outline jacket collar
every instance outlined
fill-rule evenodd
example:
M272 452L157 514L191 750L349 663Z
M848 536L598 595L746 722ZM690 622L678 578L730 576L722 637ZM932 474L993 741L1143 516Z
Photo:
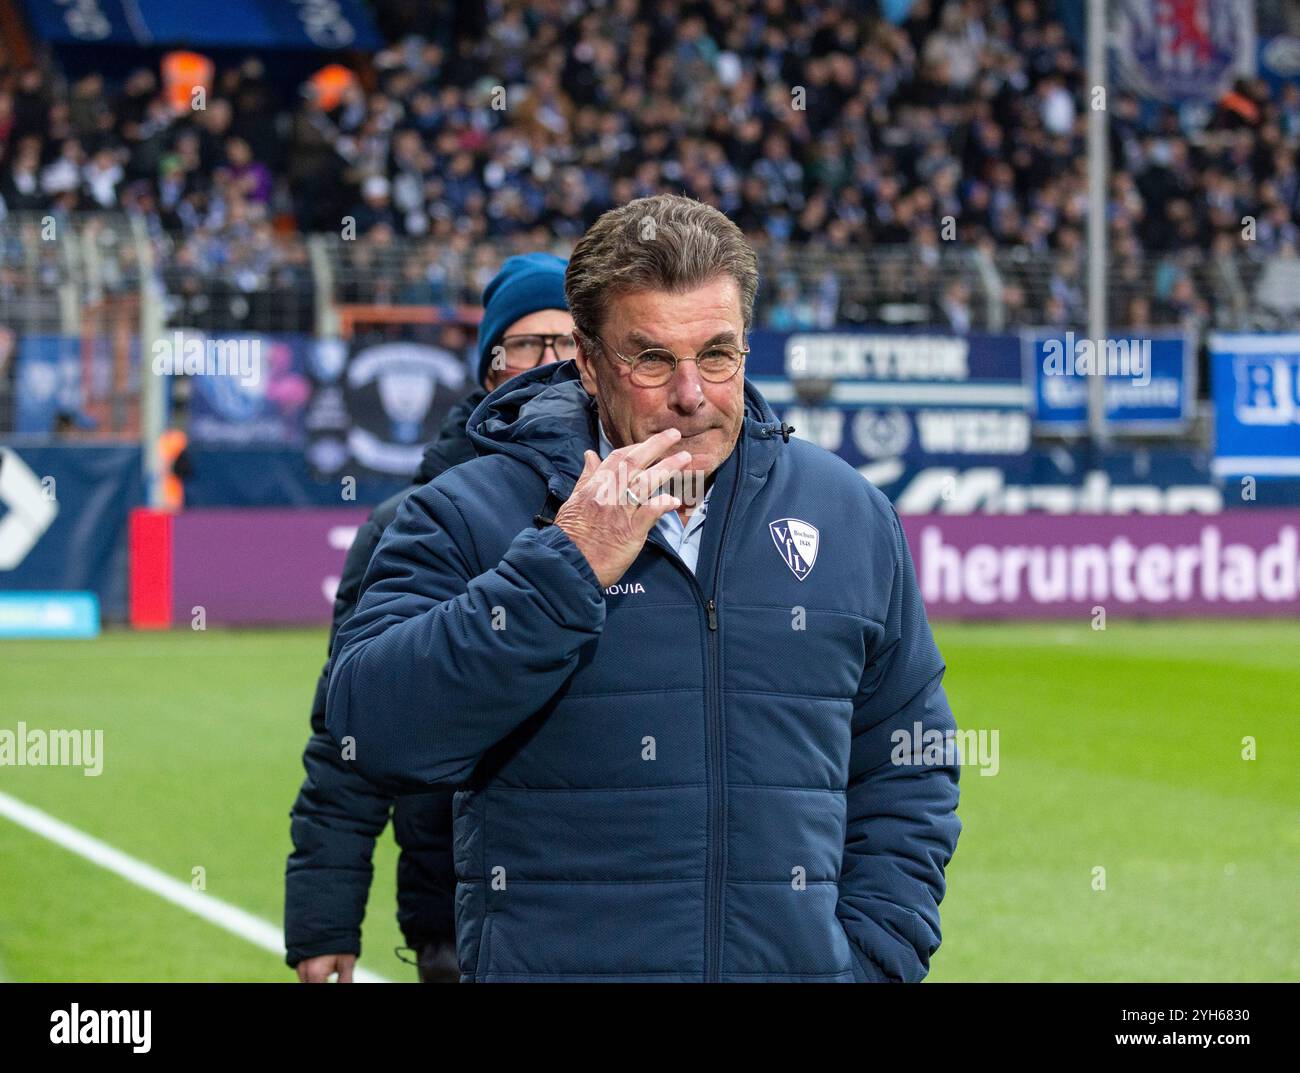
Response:
M475 457L474 449L466 437L465 426L472 412L487 395L486 389L478 387L454 404L441 425L438 436L426 446L414 482L422 485L452 466Z

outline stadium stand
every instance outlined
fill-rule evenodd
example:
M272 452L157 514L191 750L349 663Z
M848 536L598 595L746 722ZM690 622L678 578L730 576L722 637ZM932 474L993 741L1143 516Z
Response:
M367 301L468 302L508 252L565 246L610 205L664 190L685 192L719 206L741 225L766 260L760 322L777 328L924 321L960 328L1029 321L1065 326L1083 317L1085 91L1076 46L1047 3L918 0L900 26L879 17L874 4L841 6L787 2L531 4L507 0L486 5L479 23L443 19L441 5L375 5L392 43L346 70L334 64L293 93L271 80L258 57L215 69L203 109L185 109L175 83L143 68L113 86L95 72L68 82L49 66L18 66L0 51L0 215L115 210L141 216L159 236L168 290L184 303L198 276L219 290L208 308L223 308L224 291L300 295L288 314L249 313L260 327L298 328L310 320L307 258L298 234L355 228L357 244L339 254L357 297ZM1122 94L1112 103L1112 308L1141 322L1192 327L1285 313L1254 293L1265 260L1295 256L1300 207L1300 87L1274 91L1259 80L1242 83L1213 107L1175 110ZM416 25L442 25L441 40L407 32ZM188 54L188 78L202 80L203 58ZM1258 221L1254 240L1242 242L1242 219Z

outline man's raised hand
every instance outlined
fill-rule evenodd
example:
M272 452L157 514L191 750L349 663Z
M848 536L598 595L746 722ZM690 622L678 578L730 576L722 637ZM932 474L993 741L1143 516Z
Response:
M584 467L571 496L557 512L555 522L583 553L603 589L617 582L636 559L651 529L665 513L680 508L681 500L669 494L651 495L691 460L690 451L668 452L682 438L679 429L668 428L638 443L615 449L602 461L596 451L584 451ZM639 506L626 494L629 490L640 502Z

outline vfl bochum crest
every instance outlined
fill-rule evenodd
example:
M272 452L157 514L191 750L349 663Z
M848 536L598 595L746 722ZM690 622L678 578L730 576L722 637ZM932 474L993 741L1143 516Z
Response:
M818 553L819 533L816 527L800 519L785 518L769 523L769 528L777 548L786 564L800 581L804 580L812 570Z

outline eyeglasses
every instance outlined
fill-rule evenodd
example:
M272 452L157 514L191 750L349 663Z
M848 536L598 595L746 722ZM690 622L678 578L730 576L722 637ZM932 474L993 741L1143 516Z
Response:
M562 361L572 359L576 353L577 345L572 332L561 334L524 334L502 337L500 345L503 355L505 368L514 371L522 371L535 367L541 360L548 345L552 348L557 358Z
M701 378L712 383L722 383L731 379L737 372L750 348L723 343L710 345L692 358L680 358L665 348L649 348L631 357L620 354L598 337L594 337L602 349L630 367L630 376L633 383L642 387L659 387L667 384L675 374L678 363L682 361L695 361Z

